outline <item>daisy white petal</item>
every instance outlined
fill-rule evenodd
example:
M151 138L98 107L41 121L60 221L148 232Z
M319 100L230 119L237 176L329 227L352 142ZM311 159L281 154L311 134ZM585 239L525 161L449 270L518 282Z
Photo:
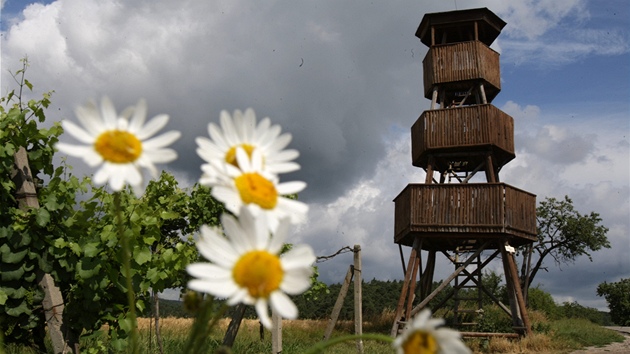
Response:
M282 194L283 195L296 194L300 192L306 188L306 183L301 181L294 181L292 182L286 182L278 184L277 189L278 187L278 193Z
M140 99L136 105L134 110L130 119L129 130L131 132L137 134L142 128L146 119L147 107L146 101L144 99Z
M261 322L264 327L270 329L272 326L272 322L269 316L268 311L268 305L266 299L260 299L256 301L255 306L256 311L259 318Z
M106 96L101 99L101 116L103 120L105 128L108 130L116 129L117 119L116 111L112 101Z
M211 228L206 225L203 225L200 230L201 236L197 245L200 252L205 258L212 261L212 262L222 266L227 266L235 262L238 254L230 242L222 235L218 233L216 229Z
M271 252L275 253L279 253L282 249L289 232L290 226L290 221L288 218L284 218L279 220L278 227L276 227L275 233L271 237L268 244L268 248Z
M268 146L268 149L275 152L280 151L289 144L292 139L292 138L291 134L286 133L288 134L283 134L274 140L272 144Z
M280 287L281 290L288 294L293 295L299 294L309 289L312 284L310 278L313 272L309 269L298 269L298 270L285 271L285 277Z
M72 135L78 140L83 143L93 143L93 138L91 134L70 121L65 120L61 122L63 129Z
M75 110L75 114L84 128L89 132L92 137L99 134L106 129L103 123L98 119L99 115L97 108L92 101L85 106L78 106Z
M172 149L160 149L158 150L145 152L145 154L151 162L156 163L167 163L177 159L178 155L176 151Z
M64 129L71 135L85 145L74 145L63 143L59 143L55 146L61 151L69 155L79 157L92 167L99 167L94 176L95 184L108 184L116 191L122 190L127 183L136 191L140 191L143 180L142 175L142 168L147 170L154 176L158 175L154 163L165 163L174 160L177 156L174 150L165 148L181 136L179 132L171 131L149 140L155 133L165 125L168 120L168 116L162 115L155 118L146 125L143 125L146 113L146 103L141 99L136 106L124 110L121 115L117 115L113 104L109 98L104 97L101 102L100 110L91 102L84 106L76 108L75 112L84 129L69 121L62 122Z
M288 296L284 293L280 291L276 291L271 294L270 298L270 302L271 306L281 317L289 319L296 319L298 315L298 310L296 306Z
M299 245L294 247L282 256L282 262L284 270L291 270L300 268L304 268L306 264L307 265L315 263L316 257L311 247L306 245Z
M164 127L167 123L169 119L169 116L165 114L161 114L153 118L149 121L139 130L137 134L138 138L143 140L153 135L158 131Z
M151 150L152 149L157 149L165 147L170 145L181 137L181 133L178 131L171 131L145 141L143 144L143 148Z

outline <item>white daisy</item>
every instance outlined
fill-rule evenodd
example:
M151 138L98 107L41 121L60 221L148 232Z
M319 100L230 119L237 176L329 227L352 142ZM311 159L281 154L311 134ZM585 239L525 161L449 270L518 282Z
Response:
M299 223L304 220L308 211L308 206L301 202L284 197L284 195L296 194L306 188L306 183L298 181L279 183L276 176L262 169L263 157L258 149L253 150L250 158L243 148L239 147L236 150L236 158L239 168L230 164L218 163L211 165L202 166L204 172L214 168L220 171L217 175L217 180L209 184L212 188L212 196L225 204L226 209L238 216L244 205L254 214L266 214L268 218L268 224L271 232L275 232L280 219L288 217L292 223Z
M222 111L220 115L221 129L213 123L209 123L208 132L211 139L199 136L196 140L198 145L197 152L200 157L209 163L220 161L231 164L238 167L236 157L236 149L239 147L245 150L250 156L254 149L259 149L263 155L264 167L265 171L274 174L285 173L298 170L301 166L291 161L299 156L298 150L289 149L283 150L290 142L292 138L290 133L281 134L281 127L277 125L271 125L270 119L266 117L257 124L254 110L250 108L243 113L239 110L234 111L233 117L226 111ZM205 173L199 182L206 183L215 179L216 170L204 169Z
M69 155L82 158L91 167L101 166L94 176L95 183L100 184L108 183L115 192L122 189L126 183L136 188L142 185L142 168L149 170L153 177L157 177L157 170L154 163L166 163L177 159L177 154L174 150L166 148L181 136L179 131L170 131L159 136L150 138L167 124L169 117L164 114L155 117L145 124L147 107L145 100L140 100L135 107L129 107L118 116L110 98L104 97L101 102L100 112L94 102L78 107L75 112L83 128L67 120L62 121L63 128L75 138L86 145L75 145L58 142L56 146L60 151Z
M190 289L211 294L221 298L226 298L229 306L241 303L254 306L262 323L267 328L271 328L271 321L268 312L268 304L283 317L289 319L297 319L298 312L297 308L287 295L301 294L311 286L312 264L317 260L309 245L296 246L280 256L280 251L287 236L290 224L286 219L281 220L275 234L269 235L266 215L254 216L247 208L243 208L238 219L228 214L223 214L222 221L226 237L217 229L213 229L205 225L201 229L201 233L197 246L201 254L213 263L194 263L187 267L188 273L195 278L187 283Z
M430 319L431 314L430 310L425 309L414 318L410 326L406 327L403 333L393 341L393 345L396 349L398 354L467 354L472 352L465 345L461 339L461 334L457 331L446 328L437 328L444 324L444 319Z

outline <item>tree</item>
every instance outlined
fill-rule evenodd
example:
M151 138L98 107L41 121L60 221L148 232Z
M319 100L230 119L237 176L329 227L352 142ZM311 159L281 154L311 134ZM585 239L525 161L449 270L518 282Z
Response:
M551 257L557 266L572 263L580 256L586 255L592 261L591 252L611 247L606 235L608 229L600 224L602 220L597 213L593 212L587 215L582 215L574 208L572 200L566 195L563 201L547 197L537 208L538 241L522 252L523 258L520 275L520 280L523 291L526 294L539 270L549 271L544 265L545 259ZM537 257L534 267L530 267L534 253Z
M630 278L622 279L618 282L609 283L605 282L598 285L597 292L597 296L604 296L608 304L610 311L611 320L617 325L626 326L630 326Z

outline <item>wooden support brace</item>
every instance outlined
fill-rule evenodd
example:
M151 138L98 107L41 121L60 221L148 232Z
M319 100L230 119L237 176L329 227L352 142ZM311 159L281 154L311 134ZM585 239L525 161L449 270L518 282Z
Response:
M420 243L419 239L416 238L412 247L408 262L407 271L404 278L401 293L396 309L394 320L391 331L392 338L396 336L399 328L399 322L401 319L405 303L405 300L407 300L407 292L411 277L414 276L415 278L415 274L412 274L414 269L414 265Z
M440 292L464 269L487 247L490 243L490 241L486 241L477 251L453 273L446 279L430 294L419 304L411 310L411 316L413 316L421 310Z
M352 280L354 272L354 266L350 265L336 301L327 327L324 336L324 341L329 340L333 331L340 312L350 284Z

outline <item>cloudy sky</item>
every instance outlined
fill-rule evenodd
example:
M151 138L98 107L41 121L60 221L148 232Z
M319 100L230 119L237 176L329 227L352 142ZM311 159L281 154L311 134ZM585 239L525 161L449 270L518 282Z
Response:
M630 3L625 0L432 1L255 1L149 0L67 0L47 1L2 0L1 47L2 69L0 89L3 96L16 85L9 73L20 69L20 57L29 56L28 78L35 86L35 96L54 89L53 104L46 115L50 120L75 119L73 109L89 99L109 95L120 110L146 97L150 115L166 113L172 117L168 128L182 130L183 138L175 144L181 158L164 168L174 173L184 185L192 184L199 178L201 159L196 156L194 138L205 134L208 121L217 122L221 110L254 108L259 118L268 116L294 137L291 147L300 150L301 171L284 176L284 180L305 180L309 187L299 198L310 205L309 221L297 228L295 242L308 242L320 256L332 254L344 246L362 245L364 279L401 279L403 275L397 246L393 241L393 198L409 183L424 182L424 171L411 165L410 127L430 103L422 95L422 61L428 49L413 35L425 13L486 6L508 23L492 47L501 53L502 91L492 103L515 118L516 158L501 170L501 181L536 194L537 198L570 196L581 213L599 212L613 248L594 253L592 264L586 257L560 270L549 260L549 273L540 272L535 281L559 302L576 301L585 306L606 309L606 302L594 291L600 282L630 278ZM319 264L323 281L341 282L353 256L344 254ZM445 279L453 270L453 266L440 259L435 279ZM81 172L82 161L69 160Z

